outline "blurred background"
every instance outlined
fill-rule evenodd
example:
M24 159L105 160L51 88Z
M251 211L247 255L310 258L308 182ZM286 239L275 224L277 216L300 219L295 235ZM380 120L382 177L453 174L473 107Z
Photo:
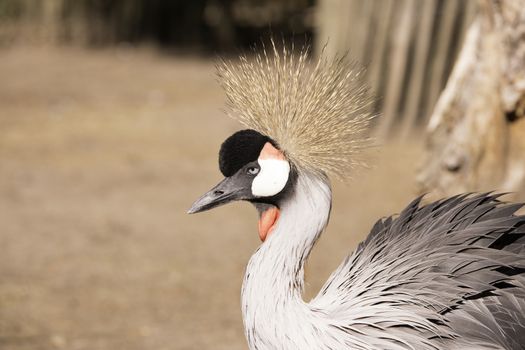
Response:
M224 116L224 96L215 80L214 61L217 57L234 57L260 48L271 36L296 48L310 45L312 58L321 54L332 56L347 53L367 68L366 78L376 99L373 110L380 115L372 131L380 146L366 152L371 168L358 170L348 184L334 183L334 204L330 226L314 251L308 267L306 299L312 297L343 258L355 247L378 218L399 212L413 197L424 190L432 198L465 191L498 190L515 192L511 199L524 199L525 111L525 5L523 1L425 0L194 0L0 0L0 349L245 349L239 298L245 263L258 245L256 210L242 202L194 217L184 214L193 201L221 178L216 159L221 141L241 127Z

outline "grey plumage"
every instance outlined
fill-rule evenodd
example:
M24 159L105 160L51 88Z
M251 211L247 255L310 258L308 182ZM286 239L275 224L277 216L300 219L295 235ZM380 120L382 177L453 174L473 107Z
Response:
M363 322L357 328L368 337L375 336L397 339L399 343L418 349L426 344L438 349L448 348L455 343L490 349L525 349L525 217L513 215L522 205L501 203L493 193L470 196L462 195L420 206L421 197L416 199L396 218L388 217L377 222L368 236L332 275L317 297L311 303L312 307L321 309L328 314L332 311L342 313L341 304L350 311L357 306L362 311L358 316Z

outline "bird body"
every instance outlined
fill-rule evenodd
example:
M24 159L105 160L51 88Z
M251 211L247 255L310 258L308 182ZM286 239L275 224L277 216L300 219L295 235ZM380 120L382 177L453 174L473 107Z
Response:
M516 273L525 271L525 217L512 215L520 206L500 203L495 195L459 196L420 207L420 197L412 203L397 217L379 220L366 240L335 271L317 296L308 303L303 300L304 266L310 252L328 221L331 199L330 187L325 180L312 175L299 177L293 199L281 207L281 217L273 233L250 259L242 287L242 308L246 336L251 349L519 349L525 348L525 275Z
M304 266L313 247L328 223L331 206L331 189L329 176L344 177L357 162L360 148L367 143L366 128L371 118L356 71L338 59L333 64L321 58L309 71L303 53L297 58L285 51L280 55L274 45L274 57L270 58L265 51L251 63L242 58L239 66L224 65L218 70L232 110L237 112L237 118L250 129L237 132L224 141L219 154L220 169L226 178L195 202L189 212L200 212L234 200L244 200L253 203L260 213L259 234L263 242L251 258L246 269L241 295L242 312L246 337L250 350L349 349L359 350L388 349L516 350L525 348L525 216L514 215L521 205L500 203L496 194L461 195L424 205L420 196L407 206L398 216L380 219L365 240L333 273L317 296L308 302L303 300Z

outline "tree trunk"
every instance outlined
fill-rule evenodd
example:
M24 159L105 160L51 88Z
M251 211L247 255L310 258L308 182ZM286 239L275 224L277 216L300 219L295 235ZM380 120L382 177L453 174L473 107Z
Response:
M481 0L479 4L478 13L467 34L461 51L448 82L435 107L427 128L427 157L418 177L423 191L440 197L462 192L491 190L516 192L518 198L525 199L525 0L513 0L499 1Z

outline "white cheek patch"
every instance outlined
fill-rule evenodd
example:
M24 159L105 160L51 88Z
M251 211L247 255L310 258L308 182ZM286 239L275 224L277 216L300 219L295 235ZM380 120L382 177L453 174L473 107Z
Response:
M282 191L288 180L290 169L290 165L286 160L276 159L259 159L258 162L260 166L260 173L253 179L251 191L254 196L261 197L266 197L275 195Z

